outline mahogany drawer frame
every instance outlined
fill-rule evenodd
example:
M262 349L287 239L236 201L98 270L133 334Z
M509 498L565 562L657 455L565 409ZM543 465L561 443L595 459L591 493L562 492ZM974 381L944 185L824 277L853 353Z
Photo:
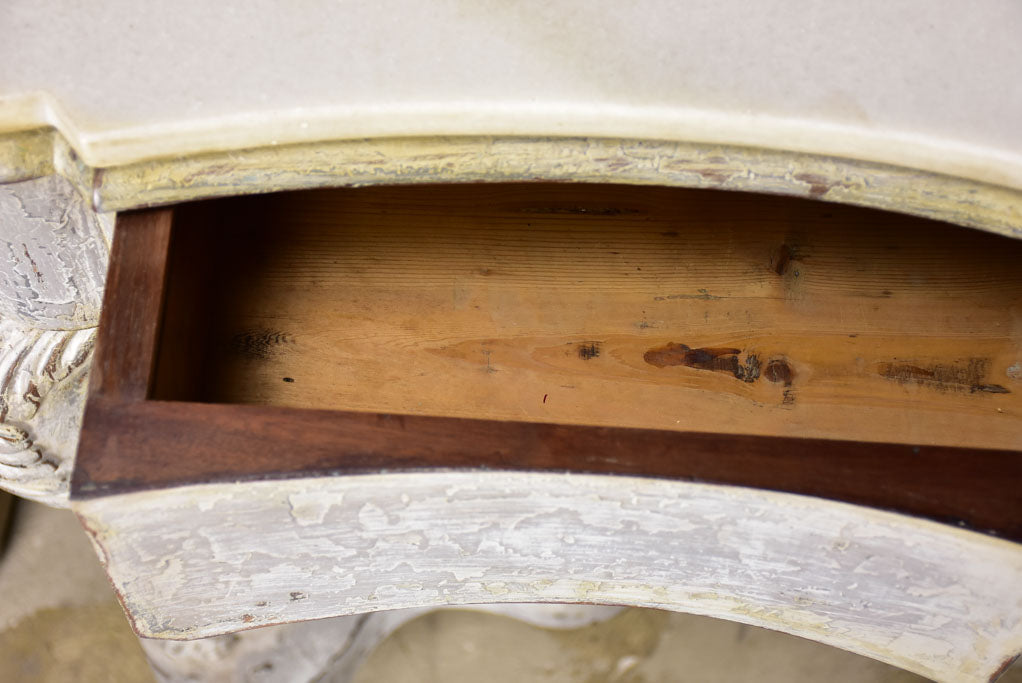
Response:
M1016 451L554 424L150 400L159 339L175 209L163 208L121 214L118 219L78 457L70 488L73 501L140 490L213 482L242 482L305 476L354 476L365 473L443 469L523 470L647 476L757 488L819 497L922 517L1020 541L1022 532L1022 452Z

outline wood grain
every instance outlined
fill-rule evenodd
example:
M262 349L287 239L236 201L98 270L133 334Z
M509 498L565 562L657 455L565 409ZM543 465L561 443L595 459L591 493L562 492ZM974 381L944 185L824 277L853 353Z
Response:
M112 249L94 360L90 380L90 393L125 400L140 400L146 398L150 388L155 362L164 295L164 289L173 215L172 208L123 214L117 218L117 231Z
M526 470L651 476L754 487L817 496L911 514L1022 540L1022 488L1022 458L1017 451L971 450L953 448L700 433L311 410L275 407L152 401L126 403L93 397L81 439L81 456L71 482L75 500L135 490L214 482L230 482L321 475L350 475L377 472L440 469Z
M157 387L156 398L547 422L1010 449L1022 447L1022 243L948 225L875 211L779 197L647 187L534 185L373 188L308 192L206 204L233 218L201 231L204 248L194 256L217 264L202 288L214 323L198 345L193 334L168 326L161 345L167 350L186 343L209 350L206 357L191 353L192 381L188 390Z

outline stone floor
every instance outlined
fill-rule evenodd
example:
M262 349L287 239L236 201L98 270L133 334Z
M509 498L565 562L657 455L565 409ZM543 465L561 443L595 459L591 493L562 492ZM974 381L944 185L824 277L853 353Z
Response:
M89 541L70 512L19 500L14 508L6 545L0 560L0 681L53 683L69 681L118 683L152 681L152 675L138 642L130 630Z
M457 683L470 681L567 683L752 682L905 683L925 680L859 656L786 635L712 619L633 608L594 626L564 631L536 628L506 617L456 610L431 613L405 624L374 651L356 676L356 683ZM15 507L6 545L0 560L0 681L35 683L145 682L154 680L139 644L130 631L88 541L71 513L21 501ZM1022 683L1022 667L1016 665L1001 681L1005 683ZM328 671L313 680L334 681Z

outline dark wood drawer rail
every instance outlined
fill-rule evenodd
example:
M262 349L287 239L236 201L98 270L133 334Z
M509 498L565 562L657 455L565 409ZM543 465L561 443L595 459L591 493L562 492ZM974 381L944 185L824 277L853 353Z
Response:
M191 483L439 468L521 469L667 477L801 493L907 513L1022 540L1022 327L1022 243L944 224L863 209L776 197L644 187L561 185L469 186L329 190L226 200L122 214L118 221L94 370L73 485L76 499Z

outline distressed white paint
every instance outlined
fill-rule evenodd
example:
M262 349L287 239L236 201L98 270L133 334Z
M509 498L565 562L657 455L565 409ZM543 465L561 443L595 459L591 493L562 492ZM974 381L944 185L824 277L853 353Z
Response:
M172 157L98 170L64 157L63 146L57 150L58 166L102 210L123 210L145 205L173 203L220 196L326 187L424 183L557 181L672 186L786 194L908 213L1022 238L1022 191L945 175L863 161L764 149L658 140L558 137L545 138L460 136L456 137L326 141L313 144L277 146L188 157Z
M90 205L79 196L65 179L58 176L49 176L41 179L0 186L0 316L29 324L38 329L63 331L89 328L97 326L108 259L111 223L93 212Z
M432 607L389 611L280 625L191 641L141 639L142 646L158 679L166 683L226 681L273 683L309 683L326 680L344 682L350 681L378 644L405 623L436 610ZM477 610L509 617L543 628L578 628L611 618L624 608L586 605L499 604L472 607Z
M66 505L67 489L79 435L89 363L96 334L109 250L112 217L97 215L65 179L53 176L0 186L0 487L30 498L57 505Z
M818 499L757 490L628 477L489 472L423 472L180 487L79 501L73 506L88 527L140 635L185 640L261 625L398 608L502 602L583 602L645 606L703 614L786 631L872 657L944 681L983 681L1009 656L1022 650L1022 546L910 517Z
M57 170L108 206L323 184L372 182L372 159L351 171L350 158L326 140L414 136L442 146L441 135L533 138L566 136L632 140L620 154L627 174L598 149L591 162L536 167L543 155L569 145L562 139L529 154L466 173L462 164L487 152L478 146L461 160L445 152L420 175L452 181L544 177L663 183L664 161L680 162L672 182L805 194L814 185L797 177L828 165L826 198L920 213L1018 235L1022 170L1022 89L1017 88L1022 12L1014 0L988 0L979 9L949 2L790 3L541 3L317 3L310 11L188 0L166 11L114 0L89 5L58 0L11 0L0 9L0 24L8 26L0 51L7 73L0 95L1 179L18 180ZM288 582L316 581L348 611L408 600L410 604L487 599L612 599L703 611L784 628L876 654L881 650L954 681L972 678L1017 639L1018 565L1016 548L949 530L817 502L787 514L743 500L691 505L664 491L590 495L577 477L562 489L504 490L475 486L467 501L424 490L406 494L423 519L395 507L391 496L338 505L313 485L293 518L273 488L243 487L197 519L175 492L160 493L172 531L165 568L142 556L128 597L162 600L176 573L190 579L212 557L237 575L218 584L206 574L175 592L194 615L208 614L195 597L215 587L227 589L208 609L225 610L223 629L240 625L238 610L252 593L282 591ZM3 423L0 429L0 484L24 494L59 500L74 450L90 333L76 295L61 298L61 279L40 281L33 270L13 268L0 293L21 293L0 302ZM160 504L146 512L133 528L115 515L114 500L89 503L117 522L100 536L121 547L111 568L123 577L130 549L142 527L161 539ZM329 604L317 590L306 598L270 606L258 619L302 618ZM404 551L416 564L376 567L397 583L374 588L355 560L393 561ZM686 156L652 154L633 163L639 140L698 145ZM245 538L279 542L245 569ZM733 153L739 148L782 151L766 164ZM450 513L461 531L445 538L438 513ZM331 574L301 573L332 557ZM281 143L298 145L285 160L270 153ZM244 508L270 526L245 528ZM410 157L394 155L388 168L399 175ZM474 536L480 541L460 555L456 540ZM471 528L473 510L496 526ZM358 531L337 544L329 529ZM304 553L290 560L275 556L290 549ZM719 162L713 145L729 148Z

